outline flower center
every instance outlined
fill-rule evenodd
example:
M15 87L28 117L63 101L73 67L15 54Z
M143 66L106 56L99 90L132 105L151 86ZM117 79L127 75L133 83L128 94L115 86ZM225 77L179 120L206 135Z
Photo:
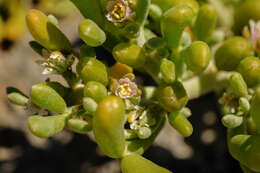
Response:
M129 84L127 83L125 83L121 85L120 84L119 91L122 96L130 96L132 92L132 90Z
M121 2L117 2L114 6L111 12L111 15L114 19L119 20L123 19L126 15L126 9L125 5Z

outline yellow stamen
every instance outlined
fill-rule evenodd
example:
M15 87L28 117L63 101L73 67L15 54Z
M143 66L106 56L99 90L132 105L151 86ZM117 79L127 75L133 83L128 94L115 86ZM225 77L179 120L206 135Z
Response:
M130 96L131 95L132 89L131 89L129 84L127 83L123 83L125 84L120 85L119 91L121 95L126 96Z
M126 13L126 9L125 5L120 2L117 2L114 6L113 11L112 9L111 15L114 19L119 20L125 17Z

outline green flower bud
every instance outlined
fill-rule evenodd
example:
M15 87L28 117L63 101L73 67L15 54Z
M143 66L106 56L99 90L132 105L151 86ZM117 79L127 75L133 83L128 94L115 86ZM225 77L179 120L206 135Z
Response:
M242 75L244 79L249 87L252 87L256 85L260 82L260 62L259 58L255 57L248 57L244 59L240 62L240 63L237 69Z
M187 137L191 136L193 132L193 128L192 125L185 116L185 115L182 114L181 111L177 111L175 112L171 112L168 116L168 120L171 126L175 129L182 135L185 137Z
M162 75L162 77L164 81L164 82L168 83L172 83L174 82L176 77L175 74L175 66L174 62L171 61L165 58L163 59L162 59L160 67L160 71Z
M140 127L137 131L137 136L141 139L146 139L150 137L152 133L152 130L150 128L146 127Z
M5 90L7 91L8 99L11 103L22 106L27 106L28 102L28 100L29 100L27 96L25 96L22 92L17 89L12 87L9 87Z
M108 96L100 102L94 116L93 123L93 130L95 138L96 141L103 152L108 156L112 158L120 158L122 157L125 150L125 138L124 134L125 112L125 106L123 100L122 101L119 97L113 96Z
M146 173L172 173L166 169L161 167L146 159L139 155L135 154L131 154L124 157L121 162L121 167L122 173L135 173L139 172Z
M246 98L242 97L239 99L239 105L240 109L244 112L248 112L250 109L250 103L249 102Z
M195 0L152 0L152 3L157 5L164 11L168 10L169 9L178 5L186 5L190 7L191 9L192 7L193 12L196 14L199 10L199 5L197 1Z
M170 48L178 48L184 28L191 24L192 20L195 15L195 14L192 9L192 8L186 5L179 5L177 6L172 8L166 11L163 16L161 20L161 29L164 40L165 40Z
M236 69L239 64L241 60L245 58L251 54L251 46L249 42L245 39L241 37L236 37L238 36L234 37L233 37L223 42L223 44L218 48L216 52L215 57L216 64L218 69L221 70L231 71Z
M260 16L259 12L260 6L260 1L258 0L245 0L239 4L235 9L234 18L234 24L233 28L234 30L237 34L241 33L244 26L248 25L250 19L256 21L260 20Z
M75 119L70 119L68 122L68 127L73 131L77 133L79 133L84 134L92 130L92 121L91 119L87 121L86 120L78 119L73 118Z
M210 61L210 50L209 46L205 43L201 41L197 41L195 42L194 42L188 47L181 52L181 56L183 57L188 68L189 69L192 71L197 73L202 72L207 68Z
M224 115L226 116L222 117L222 120L221 120L224 126L228 128L235 128L239 126L243 123L243 117L231 114L227 114L229 115Z
M54 116L43 117L39 116L33 116L28 119L28 127L31 132L36 136L43 138L47 138L52 136L63 130L64 127L66 122L66 117L63 115L58 115Z
M253 120L259 133L260 133L260 89L259 86L256 90L255 95L252 100L251 103L251 113L250 111Z
M99 27L96 23L89 19L85 19L79 24L78 31L80 37L86 44L90 46L95 47L102 45L105 41L106 39L106 35L102 29L100 28Z
M65 93L65 88L60 85L59 83L53 82L43 82L32 86L30 94L30 99L31 97L32 102L41 108L47 109L52 111L60 113L64 113L65 112L67 107L65 102L62 97Z
M212 35L216 25L217 18L217 14L216 10L214 6L209 4L206 4L201 6L193 29L194 29L194 34L197 40L200 40L208 42L210 39Z
M248 95L247 86L243 78L240 73L238 73L236 72L232 74L229 80L229 83L231 87L234 94L238 97L246 97Z
M95 99L94 101L93 99L88 97L84 97L83 100L83 106L85 110L86 111L91 114L94 114L96 110L98 105L96 101L95 103Z
M41 12L37 10L30 10L26 17L27 26L28 26L30 32L36 41L42 45L44 47L51 50L65 50L70 51L71 47L71 45L69 41L66 37L57 27L57 26L50 22L47 16Z
M259 162L260 158L260 136L242 135L236 135L230 139L229 140L228 145L229 143L229 151L232 156L242 164L244 165L253 171L259 172L260 170L260 166Z
M141 47L138 46L138 45L130 43L121 43L117 45L116 45L113 50L113 57L114 57L116 61L120 62L120 63L135 67L139 67L143 65L145 61L145 57L143 54Z
M106 86L108 83L109 82L107 69L105 65L100 61L95 58L91 58L85 57L83 59L82 57L77 65L77 71L82 80L86 83L90 81L96 81L101 83Z
M95 100L95 102L99 103L102 100L107 96L107 91L106 87L102 84L98 82L92 81L88 82L85 86L84 91L84 97L89 97Z
M169 86L163 86L159 88L157 92L158 92L157 95L159 103L164 109L170 112L176 111L181 109L182 108L186 105L188 101L188 97L186 92L183 86L180 82L176 82Z

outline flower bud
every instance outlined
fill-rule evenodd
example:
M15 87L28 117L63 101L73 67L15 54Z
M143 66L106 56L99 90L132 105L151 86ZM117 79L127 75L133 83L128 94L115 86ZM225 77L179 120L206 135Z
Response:
M142 48L135 44L129 43L121 43L117 45L116 45L113 50L113 56L115 59L117 61L123 64L126 64L132 67L140 67L144 64L145 60L145 56L143 55Z
M159 103L164 109L170 112L173 112L179 110L184 107L187 103L188 101L188 97L186 92L181 82L176 82L169 86L163 86L159 88L157 92L158 92L157 95Z
M91 119L87 121L85 120L73 118L74 119L70 119L68 122L68 127L73 131L77 133L84 134L92 130L92 121Z
M28 26L30 32L36 41L42 45L44 47L51 50L63 50L70 51L71 47L71 45L69 41L66 37L57 27L57 26L50 22L47 16L41 12L37 10L30 10L26 17L27 26Z
M91 114L94 114L96 110L98 105L97 102L94 102L96 101L89 97L84 97L83 100L83 107L85 110L87 112Z
M131 154L124 157L121 162L121 167L122 173L135 173L140 172L145 173L172 173L166 169L161 167L146 159L139 155L135 154Z
M118 62L117 62L111 67L110 68L110 75L111 77L119 80L119 79L123 78L126 74L131 73L133 73L133 69L129 66L125 64L122 64Z
M179 5L177 6L172 8L166 11L163 16L161 20L161 29L164 40L165 40L170 48L178 48L178 46L179 46L182 34L186 26L190 25L195 14L192 9L189 6L185 5Z
M235 128L239 126L243 123L243 117L231 114L227 114L229 115L224 115L226 116L222 117L222 120L221 120L224 126L228 128Z
M40 137L41 138L46 138L50 137L63 130L64 126L65 126L66 120L65 116L61 115L58 115L54 116L43 117L39 116L31 116L28 120L28 127L31 132L36 136Z
M92 81L88 82L85 86L84 91L84 97L89 97L93 99L94 101L98 103L104 99L107 95L107 88L102 84L98 82L94 81Z
M106 39L106 35L102 29L100 28L99 27L96 23L89 19L85 19L79 24L78 31L80 37L86 44L90 46L95 47L102 45L105 41Z
M251 106L250 105L249 101L245 98L244 97L240 97L239 101L239 105L240 109L244 112L248 112L249 111Z
M201 41L197 41L195 42L194 42L188 47L181 52L181 56L183 57L185 62L187 65L188 69L196 73L202 72L207 68L210 61L210 51L209 46L205 43Z
M260 82L260 62L259 58L255 57L248 57L244 59L240 62L240 63L237 69L240 74L242 74L243 77L249 87L252 87L256 85Z
M217 68L220 70L231 71L236 69L239 64L241 60L245 58L251 54L251 46L249 42L245 39L241 37L235 36L237 37L233 37L223 42L223 43L217 50L215 54L215 59Z
M243 78L240 73L238 73L236 72L232 74L229 80L229 83L231 87L234 94L238 97L246 97L248 95L247 86Z
M106 86L107 85L109 81L108 77L108 73L105 65L100 61L95 58L91 58L85 57L83 59L82 57L77 65L77 71L82 80L86 83L90 81L96 81L101 83Z
M216 10L214 6L209 4L206 4L201 6L193 29L194 29L194 34L197 40L208 41L209 41L212 35L216 25L217 18L217 14Z
M168 120L171 126L175 129L182 135L185 137L187 137L191 136L193 132L193 128L192 125L185 116L185 115L182 114L181 111L176 111L178 112L171 112L168 116Z
M59 83L53 82L43 82L32 86L30 94L30 99L31 97L32 102L41 108L48 109L48 110L60 113L64 113L65 112L67 108L66 103L62 97L65 93L65 88L60 85Z

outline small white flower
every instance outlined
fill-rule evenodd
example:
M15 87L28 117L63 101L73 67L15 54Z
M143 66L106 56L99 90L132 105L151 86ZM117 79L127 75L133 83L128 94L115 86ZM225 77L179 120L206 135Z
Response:
M113 22L117 22L119 23L124 21L128 19L132 11L128 4L128 2L124 0L114 0L109 2L108 1L107 10L108 12L106 16L109 21Z
M117 86L115 91L115 95L118 96L123 99L131 98L138 95L138 90L137 85L128 78L124 78L120 79Z
M252 44L254 48L256 48L258 40L260 39L260 21L256 22L252 20L249 21L250 31L250 37L251 35L250 39L251 43Z

